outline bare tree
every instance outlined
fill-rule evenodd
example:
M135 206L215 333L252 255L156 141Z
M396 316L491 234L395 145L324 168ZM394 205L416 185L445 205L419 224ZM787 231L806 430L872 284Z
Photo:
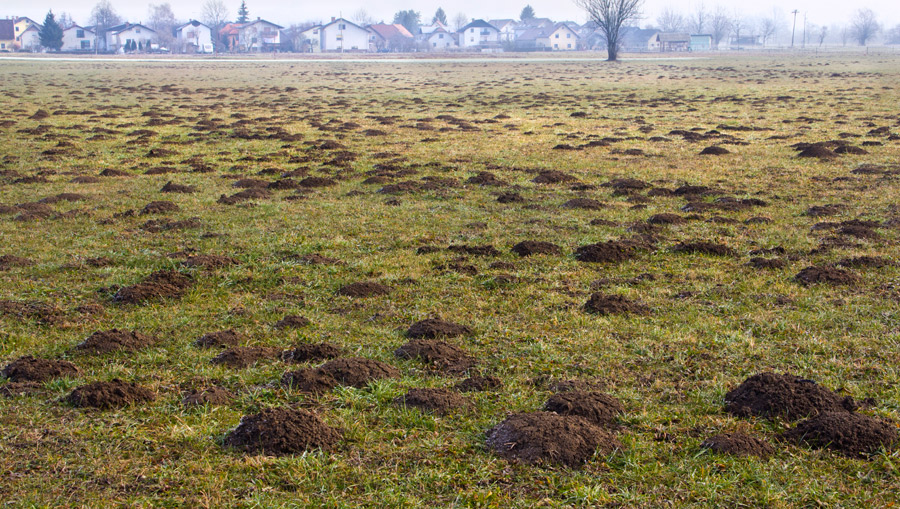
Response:
M733 43L737 45L740 49L741 39L741 35L744 30L747 29L747 25L743 17L740 13L736 11L730 23L730 29L733 39Z
M467 15L461 12L459 12L454 16L453 20L453 24L454 28L457 32L463 28L463 27L469 23L469 19Z
M900 23L891 29L886 33L885 42L892 45L900 44Z
M842 25L839 30L839 34L842 46L846 46L849 41L851 37L851 28L845 25Z
M687 28L694 34L703 34L705 29L707 28L708 20L708 14L702 1L697 7L693 14L689 18L687 22Z
M63 29L67 29L73 26L75 23L70 14L66 13L67 12L62 12L57 18L57 22Z
M211 28L213 41L214 50L217 54L220 50L222 43L220 32L226 23L228 18L228 9L222 0L207 0L202 7L201 16L204 23Z
M361 8L352 14L351 20L358 25L363 27L371 25L375 23L374 19L365 9Z
M686 21L683 15L667 7L662 12L656 19L658 25L661 31L666 32L679 32L683 31L686 25Z
M851 22L851 33L853 37L862 47L882 29L877 20L876 14L870 9L866 8L857 10Z
M643 0L574 0L575 3L586 11L591 19L598 25L598 30L604 35L607 45L608 61L617 61L622 28L626 23L640 19Z
M763 46L765 46L770 39L774 37L775 32L776 28L776 24L775 19L770 17L766 17L761 19L758 26L760 35L762 39Z
M731 26L732 20L723 6L718 6L712 14L710 18L710 25L713 44L717 49L722 39L726 37L731 30Z
M821 47L827 37L828 33L828 25L823 25L818 28L816 35L818 39L818 46Z
M149 17L148 26L157 32L157 37L160 45L167 48L171 48L174 41L174 29L177 24L177 21L169 3L158 4L160 5L149 4Z
M90 20L91 25L93 25L96 39L95 46L95 51L99 51L101 46L100 41L104 41L102 45L106 50L106 33L108 29L121 23L121 19L112 6L109 0L100 0L92 10Z

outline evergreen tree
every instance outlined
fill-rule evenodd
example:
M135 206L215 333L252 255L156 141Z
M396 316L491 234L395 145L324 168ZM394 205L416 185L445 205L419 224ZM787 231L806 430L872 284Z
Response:
M43 26L39 32L40 42L43 47L56 51L60 50L63 44L63 29L56 21L51 9L48 13L45 18Z
M411 9L399 11L395 14L393 21L394 24L402 24L410 33L415 34L418 30L420 23L420 13Z
M238 11L238 17L236 21L238 23L247 23L249 20L249 11L246 5L246 1L242 1L241 5Z
M447 25L448 22L446 13L443 9L439 7L435 13L432 22L433 23L439 22L444 25Z
M521 12L520 16L520 20L524 21L534 19L535 15L534 9L530 5L526 5Z

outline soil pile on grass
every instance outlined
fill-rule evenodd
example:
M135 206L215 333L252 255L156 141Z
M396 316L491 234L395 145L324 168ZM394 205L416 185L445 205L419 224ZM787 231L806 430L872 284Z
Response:
M227 256L217 255L200 255L196 256L192 256L183 262L183 266L190 267L208 269L217 269L239 264L239 262L235 259Z
M8 270L15 267L24 267L32 265L34 263L32 261L26 258L12 255L2 255L0 258L0 270Z
M484 171L474 176L470 177L466 182L469 184L485 186L504 186L508 184L506 182L498 178L492 173Z
M304 317L300 316L293 315L289 315L280 320L274 324L274 328L279 329L300 328L308 326L311 324L311 321Z
M755 437L741 433L726 433L714 436L708 438L701 443L701 448L709 449L717 453L738 456L756 456L762 458L767 458L774 453L774 448L766 442Z
M722 147L718 146L710 146L703 149L700 153L700 155L723 155L730 154L730 151Z
M341 260L321 255L317 253L313 253L311 254L305 255L298 258L298 261L305 264L312 265L335 265L344 263Z
M727 246L710 242L700 241L696 241L694 242L686 242L680 243L673 247L671 251L678 253L697 253L718 256L736 256L736 252Z
M611 241L588 245L579 247L575 253L575 258L579 261L591 263L614 263L626 261L637 257L641 249L648 247L646 244L636 240L620 240L618 241Z
M593 423L606 429L613 429L618 427L616 417L624 412L624 407L616 398L599 392L575 391L558 393L551 397L545 404L543 410L563 415L572 415L582 417Z
M280 348L253 346L255 347L236 347L230 348L220 353L210 361L213 364L219 364L234 368L246 368L260 361L274 359L279 357L281 353Z
M577 467L587 462L598 450L602 454L609 454L623 447L614 435L578 416L559 415L551 412L532 412L513 414L487 432L487 445L498 455L512 461L519 461L530 464L556 464L572 467Z
M282 353L282 360L289 362L295 362L300 363L304 362L319 361L336 358L343 353L341 348L335 345L328 343L319 343L315 344L301 344L297 345L293 348Z
M841 412L824 412L812 418L802 422L782 435L787 440L798 443L806 443L815 447L831 449L851 457L865 456L875 453L883 447L888 449L898 441L898 431L892 423L857 413Z
M476 360L460 348L439 340L413 339L395 351L395 357L406 359L418 359L428 364L431 369L449 373L461 373L466 371L476 364Z
M147 204L141 211L142 215L166 213L179 211L181 209L176 204L170 201L155 201Z
M427 319L414 323L407 331L407 337L415 339L435 339L441 337L453 337L473 334L472 330L466 326L437 319Z
M797 157L804 158L810 158L829 159L837 157L834 152L823 146L813 144L800 151Z
M194 345L201 348L209 348L234 346L241 342L243 338L241 335L232 329L209 333L202 336L194 342Z
M602 315L606 315L630 313L642 315L649 314L649 308L641 303L630 300L620 295L613 295L603 294L598 292L593 294L584 306L586 312Z
M753 257L747 264L748 266L759 269L777 269L782 268L786 266L786 262L784 260L776 258L769 259L761 257Z
M21 319L32 319L42 324L61 324L65 323L65 317L63 311L51 305L37 301L32 301L22 302L2 299L0 302L0 315L5 315L15 317Z
M682 224L686 222L685 218L677 214L671 213L660 213L662 214L657 214L650 217L647 220L648 224L665 225Z
M522 257L526 257L539 254L554 255L560 255L562 252L561 248L557 245L549 242L541 241L523 241L513 246L511 250L514 253Z
M281 379L281 384L294 390L305 393L316 395L330 391L340 384L333 377L314 368L308 368L295 371L285 372Z
M334 186L338 183L331 178L310 176L303 179L298 182L298 186L305 188L317 188Z
M357 298L361 298L385 295L389 294L392 290L391 287L374 282L355 282L340 288L337 292L338 295L347 296Z
M139 333L135 331L127 331L115 329L103 331L97 331L88 336L85 340L74 347L75 351L92 354L102 354L119 351L132 352L149 346L160 341L158 338Z
M863 256L859 257L847 258L837 261L836 265L845 267L866 268L882 268L888 266L896 266L897 262L887 258L882 257Z
M531 182L542 184L551 184L573 182L578 180L575 177L556 170L541 171Z
M237 427L225 437L224 445L251 454L259 453L276 456L302 453L312 449L332 450L342 437L340 431L325 424L315 415L305 410L286 408L269 408L258 413L244 416Z
M234 205L246 201L260 199L267 199L271 198L272 194L269 190L258 188L249 188L229 196L221 195L217 202L221 204L230 205Z
M811 206L804 213L804 214L811 217L819 217L836 215L846 208L846 206L841 204L827 204L823 205Z
M854 274L845 270L828 266L811 266L802 270L795 276L795 280L804 286L808 286L821 283L833 285L851 285L857 283L860 279Z
M396 399L395 403L402 406L406 406L418 408L424 411L433 412L439 414L445 414L455 409L469 408L471 404L467 399L456 392L447 389L435 388L415 388L409 390L405 395Z
M396 378L400 377L400 371L393 366L377 360L364 358L340 358L328 362L317 368L321 374L328 375L340 384L360 388L365 386L371 381L386 378Z
M514 192L509 192L500 194L497 198L497 202L502 204L511 203L521 203L526 200L519 194Z
M222 387L213 387L205 389L189 391L182 400L182 405L188 407L209 405L214 406L225 405L231 402L234 398L234 394Z
M180 193L187 194L194 193L197 191L196 187L188 185L177 184L171 181L169 181L161 188L160 192L167 193Z
M7 382L7 383L0 385L0 396L11 398L20 396L24 396L40 392L43 387L42 383L34 382Z
M499 256L501 253L492 245L464 245L451 245L447 248L449 251L472 256L484 256L488 257Z
M113 298L114 301L127 304L138 304L150 300L169 298L179 298L183 296L193 283L192 277L173 270L164 270L152 273L140 283L120 288Z
M480 392L500 389L503 387L503 383L501 379L497 377L491 376L474 375L454 385L454 389L460 392Z
M788 420L795 420L825 412L853 412L856 408L856 404L851 397L842 397L813 381L787 374L778 374L770 372L765 372L750 377L737 387L725 395L725 411L740 417L759 416L769 418L779 417Z
M155 400L155 395L151 390L131 382L125 382L119 379L114 379L107 382L96 382L81 386L73 390L64 400L76 407L90 407L102 409L118 408L137 403L148 402Z
M4 377L13 382L43 382L57 378L77 375L78 371L77 367L69 361L36 358L30 355L21 357L4 367L0 374Z

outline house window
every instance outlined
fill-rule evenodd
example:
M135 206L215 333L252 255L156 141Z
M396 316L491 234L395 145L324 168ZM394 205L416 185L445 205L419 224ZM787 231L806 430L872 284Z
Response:
M346 25L344 24L340 24L339 27L340 30L346 30Z
M81 41L81 49L90 49L90 45L91 45L90 41L86 40L82 40L84 41Z
M437 47L437 43L435 43L437 42L433 43L433 47L437 48L435 47Z
M76 37L81 39L85 37L84 30L79 30L81 29L77 30L76 31Z
M567 33L567 39L571 38L571 33Z
M567 44L567 48L571 49L572 45L571 44Z
M439 34L439 39L443 39L444 38L444 34Z
M559 33L555 34L555 38L559 39L557 38L559 38L559 34L557 34Z
M470 33L474 33L475 31L474 27L473 29L470 29Z
M138 28L139 29L135 29L135 33L140 34L141 32L142 31Z
M0 49L6 49L6 44L4 43L0 43Z
M559 48L558 44L554 44L554 49L558 49Z

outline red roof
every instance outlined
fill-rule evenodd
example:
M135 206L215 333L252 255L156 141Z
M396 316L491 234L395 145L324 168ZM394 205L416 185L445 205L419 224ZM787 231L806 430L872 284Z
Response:
M374 24L367 27L385 40L389 40L400 37L413 38L413 36L403 25L397 24Z

